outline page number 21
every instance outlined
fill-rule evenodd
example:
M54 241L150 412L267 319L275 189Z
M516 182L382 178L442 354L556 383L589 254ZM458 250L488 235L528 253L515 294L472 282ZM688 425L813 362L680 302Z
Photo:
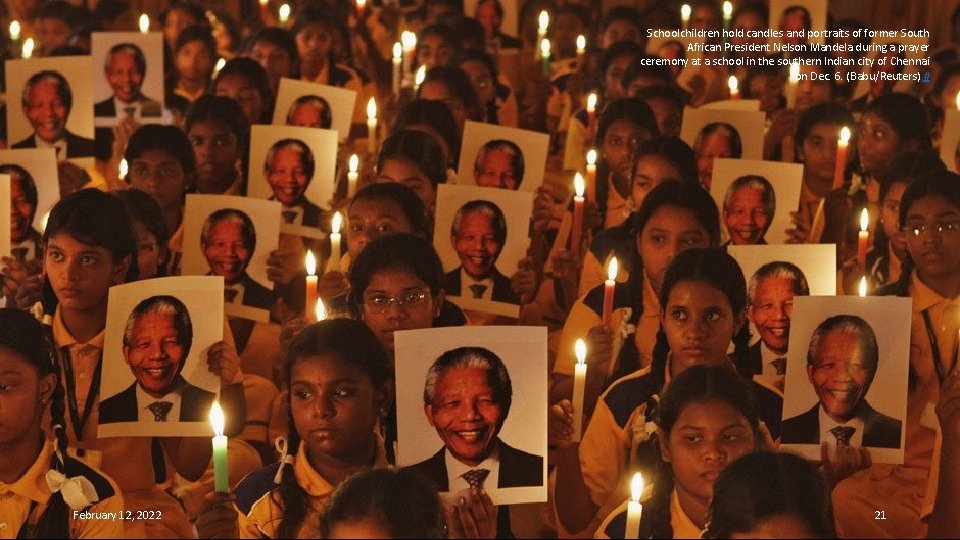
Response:
M881 510L875 510L875 520L885 520L885 511Z

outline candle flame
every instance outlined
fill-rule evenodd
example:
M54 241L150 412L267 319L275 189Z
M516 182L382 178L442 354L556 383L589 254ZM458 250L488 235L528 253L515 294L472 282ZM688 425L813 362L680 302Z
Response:
M348 168L350 173L357 173L359 165L359 159L357 154L352 154L349 159L348 164Z
M332 233L339 235L342 224L342 216L339 211L334 214L332 219L331 226Z
M267 6L269 2L269 0L258 0L260 6Z
M580 54L584 53L586 48L586 40L585 35L581 34L576 37L576 43L577 53Z
M22 58L27 59L31 58L35 45L33 38L27 38L22 47L21 56Z
M15 41L19 39L21 30L20 23L16 20L10 21L9 29L9 33L11 40Z
M574 185L575 193L577 197L583 197L585 189L585 185L583 177L578 171L574 177Z
M550 54L550 49L551 47L550 42L547 38L543 38L540 43L540 49L542 57L548 57Z
M417 41L417 37L415 33L410 31L403 31L401 34L401 40L402 46L404 50L413 50L416 46Z
M363 9L364 8L366 4L366 0L356 0L356 6L361 9Z
M578 364L584 364L586 357L586 345L583 339L578 338L575 343L575 353Z
M586 155L586 161L588 165L596 165L597 159L597 153L595 149L589 149Z
M844 126L840 132L840 142L845 145L848 144L851 137L851 131L848 127Z
M616 257L612 257L608 265L607 273L609 281L615 281L618 273L618 262Z
M639 502L644 486L644 481L640 472L634 474L631 483L630 492L631 490L631 500L634 502Z
M587 98L586 108L588 112L595 112L597 103L598 97L596 93L590 93Z
M681 15L682 20L686 21L690 18L692 10L691 6L688 4L683 4L680 9Z
M209 420L214 433L217 436L222 436L224 433L224 428L225 422L224 413L218 401L213 401L209 415Z
M213 77L216 77L218 73L222 70L226 63L226 61L224 58L220 58L217 62L214 68L213 75Z
M799 82L800 76L800 64L797 62L792 62L789 69L790 82L795 83Z
M278 11L279 18L281 22L286 22L290 16L291 10L290 5L285 3L281 5Z
M308 250L306 256L305 260L305 264L306 270L309 276L316 276L316 270L317 262L312 250Z
M402 46L400 42L395 42L392 49L392 54L394 59L400 59L402 55Z
M858 293L859 297L865 297L867 293L867 284L866 277L862 276L859 282L858 287Z
M425 66L421 65L418 69L415 76L415 85L418 87L424 82L426 74L426 70Z
M731 75L728 79L727 83L729 91L732 93L738 92L738 81L735 75Z
M122 180L127 176L128 170L128 164L126 159L122 159L119 163L118 170L118 177Z
M377 105L374 97L371 97L368 102L366 108L367 116L368 120L375 120L377 117Z
M315 308L315 315L317 322L325 320L327 316L325 307L322 301L318 299Z
M549 13L545 10L541 10L538 16L538 29L540 33L545 34L548 28L549 22Z
M860 218L860 229L862 232L866 232L868 228L869 222L869 216L868 212L866 208L864 208L861 213Z
M729 1L724 1L722 7L723 14L726 19L732 16L733 8L733 4Z
M139 18L138 25L139 29L141 33L149 33L150 21L149 17L146 13L142 13Z

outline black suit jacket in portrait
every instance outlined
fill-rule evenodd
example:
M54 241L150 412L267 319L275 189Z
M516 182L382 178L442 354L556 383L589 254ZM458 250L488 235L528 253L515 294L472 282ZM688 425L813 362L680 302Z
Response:
M511 283L510 278L502 274L494 267L493 272L491 277L493 281L494 285L491 297L493 301L515 304L519 304L520 300L519 296L511 287ZM457 268L445 274L445 291L447 295L456 296L467 296L467 293L462 292L461 276L462 266L458 266Z
M71 158L94 157L94 141L74 134L66 130L65 134L67 145L67 154L66 158ZM34 138L34 133L31 133L27 138L14 144L12 149L29 149L37 147Z
M543 473L543 458L511 447L498 438L499 446L499 466L498 489L503 488L541 486L544 482ZM449 485L444 456L445 446L429 459L406 468L416 471L433 484L436 489L441 492L449 491Z
M137 401L136 382L120 393L100 402L99 424L123 422L137 422L139 417L139 407ZM209 417L209 412L216 395L212 392L207 391L183 381L180 390L181 399L179 421L184 422L197 422L206 421Z
M149 118L162 116L162 104L158 101L147 97L140 93L135 101L140 104L140 116ZM94 117L105 117L112 118L117 117L117 113L114 101L113 95L103 101L96 103L94 107Z
M273 306L274 297L273 292L256 281L251 278L244 272L242 280L244 287L244 294L241 302L244 305L265 309L269 309Z
M861 405L860 417L864 420L863 447L900 448L902 422L875 411L865 399ZM781 442L799 444L820 444L819 410L820 406L819 401L808 411L800 415L784 420L781 427Z

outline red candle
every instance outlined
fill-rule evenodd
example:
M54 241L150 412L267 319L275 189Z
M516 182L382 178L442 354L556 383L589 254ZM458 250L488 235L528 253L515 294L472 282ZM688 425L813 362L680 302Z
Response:
M868 232L869 218L866 207L861 211L860 224L860 232L858 233L857 262L859 268L864 269L866 265L866 255L867 251L869 234Z
M314 307L318 299L318 278L316 274L316 268L317 264L316 259L312 251L308 251L306 256L305 265L307 273L305 296L305 319L312 322L317 321L314 317Z
M573 216L570 240L570 248L575 258L579 258L582 232L582 228L584 205L584 181L581 173L576 173L574 179L574 186L575 190Z
M604 284L604 297L602 317L603 324L609 328L611 327L614 295L616 281L615 281L618 271L618 263L616 257L612 257L608 266L608 278Z
M593 149L589 149L586 155L586 195L589 200L596 201L596 188L597 152Z
M837 145L837 150L834 177L832 189L836 190L842 187L844 178L844 171L846 163L849 141L851 134L849 127L843 127L840 133Z

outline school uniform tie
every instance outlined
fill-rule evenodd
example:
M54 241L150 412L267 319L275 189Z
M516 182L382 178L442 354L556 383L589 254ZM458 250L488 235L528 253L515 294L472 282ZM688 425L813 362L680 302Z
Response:
M473 469L461 475L467 482L471 488L476 489L482 488L485 480L490 473L490 469Z
M784 357L779 357L769 363L775 368L776 375L785 375L786 365L787 359Z
M851 438L856 430L856 428L845 426L838 426L828 431L836 438L838 446L849 446Z
M487 288L487 285L477 284L469 285L469 289L473 292L473 298L478 299L482 298L484 293Z
M158 401L148 405L148 409L154 414L155 421L160 422L165 422L169 413L173 406L173 403L168 401Z

